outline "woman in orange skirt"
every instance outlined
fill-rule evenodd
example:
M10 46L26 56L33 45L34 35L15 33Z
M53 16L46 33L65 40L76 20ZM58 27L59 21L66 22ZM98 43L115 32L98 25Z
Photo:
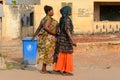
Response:
M62 17L60 18L59 27L59 33L57 37L57 40L56 47L57 45L56 49L55 58L57 54L58 56L59 57L54 59L54 63L55 63L53 67L53 70L58 72L58 71L65 75L69 75L73 74L70 72L73 72L73 46L76 46L76 44L73 40L72 35L73 29L73 25L71 20L69 16L71 15L71 8L68 6L66 6L60 9L62 10L60 10Z

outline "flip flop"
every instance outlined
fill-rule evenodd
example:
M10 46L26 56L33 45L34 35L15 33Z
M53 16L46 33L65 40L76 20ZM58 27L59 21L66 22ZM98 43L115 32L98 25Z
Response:
M65 76L73 76L73 74L71 73L66 72L65 74L63 71L62 75Z
M57 71L53 70L52 74L61 74L61 71Z
M50 74L52 72L48 71L40 71L41 74Z

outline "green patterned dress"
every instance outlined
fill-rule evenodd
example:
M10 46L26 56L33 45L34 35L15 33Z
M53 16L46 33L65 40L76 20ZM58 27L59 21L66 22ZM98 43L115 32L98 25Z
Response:
M53 62L53 55L55 50L55 46L56 40L55 36L50 34L42 28L39 33L38 38L38 48L39 56L38 60L42 61L43 63L51 65ZM49 16L47 16L42 19L42 23L44 23L46 20L51 18L52 20L50 26L49 25L50 30L56 30L58 22Z

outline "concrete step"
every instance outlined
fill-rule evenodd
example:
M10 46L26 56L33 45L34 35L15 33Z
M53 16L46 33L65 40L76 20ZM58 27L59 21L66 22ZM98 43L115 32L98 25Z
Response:
M100 43L102 42L98 43L78 43L76 48L75 46L74 49L74 54L76 55L80 55L93 56L100 56L113 54L117 55L115 54L119 54L120 50L120 41L118 42L106 42Z

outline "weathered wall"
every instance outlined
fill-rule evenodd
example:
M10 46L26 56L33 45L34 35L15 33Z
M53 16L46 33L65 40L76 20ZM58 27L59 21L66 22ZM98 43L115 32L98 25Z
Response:
M2 21L0 17L0 42L2 39Z
M20 18L18 8L17 6L7 5L5 5L5 0L4 0L3 4L4 8L4 14L5 16L3 18L2 25L3 23L2 28L2 35L3 39L15 39L19 37L20 35Z
M41 19L45 16L44 9L43 10L45 4L46 5L50 5L52 6L54 10L54 14L53 18L54 18L59 21L59 19L61 16L61 15L59 11L62 6L62 4L63 2L68 3L72 3L72 18L74 26L74 30L75 34L90 34L94 32L96 33L97 32L101 32L101 30L102 29L103 29L102 31L103 32L111 32L111 28L110 30L109 28L111 24L114 28L117 28L115 27L114 26L115 23L117 27L118 27L117 29L119 29L120 26L118 26L120 24L118 24L119 22L116 24L116 22L107 22L108 26L104 26L107 27L104 29L103 28L104 28L102 24L107 23L105 22L97 22L99 21L99 12L98 8L100 7L96 6L98 7L95 7L97 15L94 15L94 7L94 2L120 2L119 0L41 0L39 5L35 5L34 12L34 31L36 30L39 24ZM5 16L3 18L2 25L3 23L2 28L2 35L3 39L10 39L19 38L21 35L20 28L21 30L20 23L20 15L19 11L17 7L16 8L10 5L5 5L5 0L3 0L4 2L4 12ZM94 20L94 16L95 16L95 18ZM93 21L95 20L96 20L97 21ZM98 25L97 27L95 26ZM107 31L105 30L107 29ZM113 29L115 30L117 30L115 29Z
M53 17L59 21L60 16L61 16L59 11L62 6L61 6L63 2L70 3L71 1L72 5L72 18L74 26L74 30L75 28L74 32L77 33L90 33L92 31L91 28L92 23L93 19L93 2L88 0L81 1L79 0L61 0L63 1L59 0L55 1L57 0L49 0L51 1L45 0L41 0L41 1L40 5L36 6L35 7L35 28L37 28L41 19L45 16L44 9L43 11L44 5L51 5L54 9L54 13L55 13Z
M99 7L100 4L96 4L99 5L95 7L94 6L94 2L105 2L106 5L106 2L114 2L120 2L119 0L61 0L63 1L59 0L49 0L51 1L45 0L41 0L41 4L37 6L35 6L35 30L38 26L40 21L45 15L45 14L43 10L44 5L47 5L45 4L53 6L55 14L53 17L59 21L60 16L61 16L59 11L61 7L61 3L64 2L68 3L71 2L72 4L72 18L74 26L74 32L77 34L90 34L98 31L95 31L97 30L93 28L96 28L96 22L94 21L99 21ZM96 12L98 15L97 14L96 16L94 12L94 8L95 8ZM112 22L108 23L114 26L113 24L115 23L113 21L112 24L110 23ZM114 4L119 4L118 3L114 3ZM112 6L113 4L113 3L111 3ZM94 20L94 15L95 17L95 18Z

